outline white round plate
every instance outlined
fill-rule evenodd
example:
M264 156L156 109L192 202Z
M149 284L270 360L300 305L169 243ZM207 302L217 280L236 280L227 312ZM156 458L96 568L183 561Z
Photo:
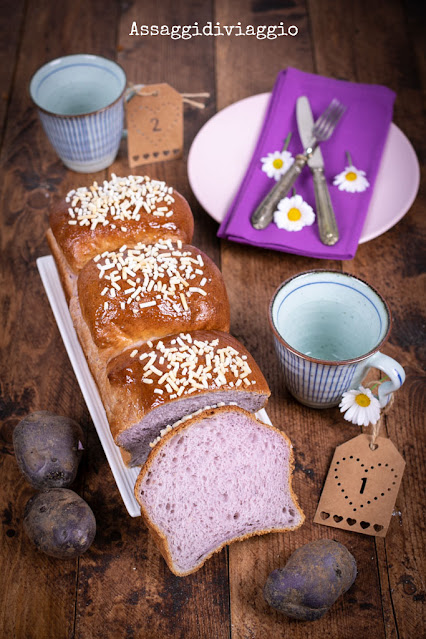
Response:
M218 222L222 221L231 204L245 173L253 153L260 133L270 94L262 93L239 101L220 111L205 124L194 139L188 158L188 174L191 187L196 197L205 210ZM417 157L409 140L395 124L391 123L372 197L360 240L361 243L374 239L388 230L402 218L414 202L419 187L420 171Z

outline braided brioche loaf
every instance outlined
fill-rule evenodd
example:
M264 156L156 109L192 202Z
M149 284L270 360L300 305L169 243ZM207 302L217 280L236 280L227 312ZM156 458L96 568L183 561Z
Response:
M135 490L143 514L171 569L177 574L187 574L197 569L211 552L231 540L270 531L295 528L303 522L303 516L291 491L291 447L285 436L256 420L251 414L264 406L270 394L266 381L252 357L240 343L228 333L230 317L228 297L221 273L207 255L190 244L193 231L193 218L186 199L162 182L139 176L119 178L114 175L110 181L71 191L50 216L50 227L47 237L59 271L75 328L104 405L114 440L121 447L124 460L130 465L143 465ZM183 438L179 434L184 429L184 441L207 436L201 448L208 452L211 441L215 450L218 438L227 444L214 458L230 485L232 504L248 499L252 489L258 492L258 482L253 475L259 465L258 452L254 443L260 441L265 452L270 444L266 465L280 468L277 486L267 485L266 491L281 509L272 515L256 500L257 517L245 507L244 526L223 527L216 518L206 532L207 548L197 541L197 559L189 553L180 559L174 523L166 535L152 507L154 495L147 486L158 463L160 447L166 457ZM205 476L207 493L214 492L218 476L210 469ZM238 449L248 461L241 473L232 463ZM182 485L194 492L199 467ZM173 461L166 473L178 475L184 471ZM237 490L231 481L236 472L242 477Z

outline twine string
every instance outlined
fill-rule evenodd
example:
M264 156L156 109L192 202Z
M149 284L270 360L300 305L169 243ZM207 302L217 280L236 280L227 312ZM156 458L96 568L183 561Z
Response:
M203 109L205 108L205 104L201 102L192 100L191 98L208 98L210 97L210 93L206 92L202 92L198 93L181 93L182 98L184 103L185 103L196 108Z
M369 445L371 450L376 450L377 446L376 443L376 439L378 438L381 427L382 420L381 416L376 423L372 425L371 434L370 433L371 437L370 443Z
M158 90L149 90L149 86L145 87L145 85L139 84L134 84L129 81L126 93L126 101L129 102L134 96L143 97L157 96L159 94ZM195 108L201 109L205 109L205 104L201 102L193 100L192 98L209 98L211 93L205 92L200 92L198 93L179 93L182 97L183 103L187 104Z

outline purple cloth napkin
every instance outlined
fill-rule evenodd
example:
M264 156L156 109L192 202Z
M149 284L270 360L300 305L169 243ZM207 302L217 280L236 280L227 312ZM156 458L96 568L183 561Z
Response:
M235 198L218 232L218 236L239 242L291 253L326 259L352 259L355 254L372 194L383 150L392 118L395 93L383 86L352 83L302 72L291 67L278 74L257 145L247 171ZM303 150L296 123L296 99L304 94L309 99L315 121L335 97L348 108L329 140L321 144L326 176L340 234L340 240L332 247L323 245L319 238L317 222L298 231L288 231L278 228L273 222L264 230L255 230L250 223L251 214L276 182L262 171L261 158L272 152L282 150L284 140L290 131L293 135L288 149L294 156ZM350 153L353 164L357 169L365 171L370 185L364 192L352 193L339 190L333 183L333 178L348 166L346 151ZM316 210L311 170L306 166L295 184L296 192Z

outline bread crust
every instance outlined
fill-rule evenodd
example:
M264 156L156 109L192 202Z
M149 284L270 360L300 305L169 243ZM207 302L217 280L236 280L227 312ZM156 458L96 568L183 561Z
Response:
M46 233L46 237L57 267L58 272L68 305L69 304L71 297L75 294L77 285L77 275L72 271L55 239L55 238L50 227Z
M194 229L194 222L191 210L187 201L179 192L173 190L174 203L169 206L174 213L169 217L156 217L149 213L142 207L139 212L140 220L132 219L114 224L116 228L112 228L111 223L107 225L99 224L93 229L91 225L69 224L74 220L69 213L70 203L63 200L53 207L49 218L51 231L58 248L56 253L61 255L73 273L77 274L88 261L107 250L113 250L125 244L131 247L139 242L154 243L161 239L180 240L185 243L191 243ZM156 210L166 205L162 199L156 203ZM112 220L110 212L106 217ZM128 209L134 210L134 206Z
M106 371L107 361L102 358L91 337L90 332L82 316L79 301L77 297L73 296L70 303L70 314L80 343L91 373L97 386L109 421L111 416L110 389Z
M96 262L92 260L83 268L78 277L78 295L83 317L90 331L93 340L103 359L109 359L137 341L145 341L191 330L204 329L215 329L228 332L230 321L229 303L224 282L220 271L210 258L197 248L190 245L182 245L180 250L176 244L170 243L171 249L161 243L160 254L179 252L187 257L181 259L192 259L197 261L198 255L203 263L202 268L197 262L199 273L190 285L198 288L200 281L205 281L202 294L196 292L187 298L187 310L182 304L179 290L169 299L162 298L155 288L143 294L140 299L129 300L126 281L121 280L121 289L110 293L109 281L100 277L100 269L109 257L103 258ZM170 278L166 272L161 279L161 283L168 285ZM154 306L139 308L141 303L155 303ZM107 287L109 292L102 295ZM127 256L128 250L122 253ZM153 249L148 246L146 250Z
M185 339L186 335L178 336L170 336L153 342L152 348L145 343L137 349L128 349L109 362L107 368L110 392L109 401L111 409L110 429L117 444L120 435L139 422L152 410L174 403L179 400L170 396L175 394L175 389L167 389L165 379L161 386L161 392L157 392L160 387L158 380L168 372L169 359L161 358L161 350L157 349L158 344L166 349L181 348L181 342L187 347L202 343L219 343L213 348L216 353L229 347L236 350L240 358L244 357L250 372L245 378L248 384L239 381L239 386L234 386L238 379L229 367L225 371L224 376L226 381L219 386L216 381L216 373L206 380L207 388L194 390L189 383L180 397L182 399L198 396L216 391L247 392L264 395L264 406L270 394L268 384L252 356L238 340L227 332L199 330L189 332L191 343ZM155 365L156 373L151 375L152 383L145 383L141 380L147 376L146 366L152 353L156 354ZM192 359L194 371L200 366L205 366L205 354ZM187 379L188 375L176 372L178 379ZM212 398L209 403L216 403Z
M141 507L141 514L170 570L177 576L185 576L196 572L214 554L221 551L223 547L237 541L242 541L254 536L258 536L274 532L286 532L298 529L305 522L305 516L292 489L292 478L294 470L294 457L291 442L287 435L276 427L263 423L252 414L239 407L231 406L206 410L201 414L187 420L164 435L158 444L153 448L136 481L134 491L135 497ZM155 458L170 439L177 436L197 422L203 419L214 416L220 413L230 413L228 412L240 413L260 424L277 433L284 438L289 449L289 460L288 489L295 507L301 518L299 523L295 527L265 529L248 533L225 542L211 552L198 564L189 571L179 571L173 562L166 536L152 520L140 499L139 492L143 479L148 472Z

